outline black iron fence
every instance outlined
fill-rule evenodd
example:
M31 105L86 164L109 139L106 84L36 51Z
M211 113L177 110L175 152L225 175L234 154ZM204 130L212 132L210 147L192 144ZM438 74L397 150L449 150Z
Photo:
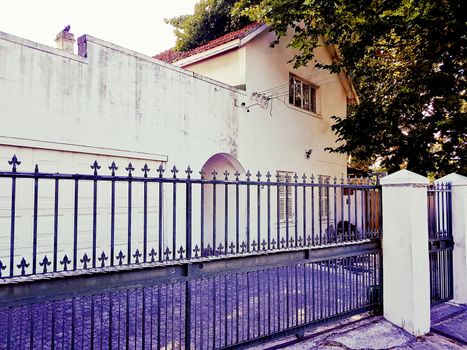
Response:
M453 298L453 265L452 257L454 245L452 231L452 191L450 183L432 185L428 190L428 215L429 237L430 284L431 303L434 304L449 300Z
M272 255L235 257L226 265L224 260L213 260L188 264L155 267L147 270L112 272L100 275L76 276L60 279L31 281L0 288L0 316L5 323L0 329L0 349L205 349L236 348L289 333L301 333L306 326L370 310L378 310L381 305L381 256L379 246L373 242L347 246L312 249L316 255L309 251L278 252Z
M252 175L249 171L245 174L223 172L222 177L214 170L209 175L201 171L199 178L194 178L189 166L181 178L175 166L168 173L162 165L154 170L145 165L139 172L130 163L125 168L127 173L123 176L116 174L117 166L114 162L108 168L108 175L101 174L101 167L96 161L91 166L92 174L42 173L37 165L34 172L19 172L21 162L14 156L9 163L12 170L0 172L0 242L0 275L4 280L15 277L43 274L66 273L81 270L119 268L131 265L143 266L196 259L265 253L266 252L353 243L379 238L381 233L380 188L366 179L340 179L323 176L311 176L280 172Z

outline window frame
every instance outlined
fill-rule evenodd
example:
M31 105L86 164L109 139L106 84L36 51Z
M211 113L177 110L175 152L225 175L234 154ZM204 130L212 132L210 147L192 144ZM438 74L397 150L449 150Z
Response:
M319 186L318 198L319 202L319 217L321 222L326 221L332 216L331 213L330 200L329 196L330 196L330 186ZM322 185L328 185L332 177L328 175L319 175L320 183Z
M277 190L279 194L279 206L277 209L279 213L279 224L294 224L295 213L294 210L294 195L293 186L277 185ZM277 170L276 173L277 178L277 182L290 183L290 180L295 173L290 171ZM288 212L288 219L286 215L287 209L286 205L289 207ZM287 175L289 180L287 182ZM283 208L283 210L280 209Z
M317 104L318 96L318 87L311 82L293 73L289 72L289 96L288 103L292 106L313 114L318 114L318 108ZM309 88L308 99L309 108L304 107L304 91L303 86L305 85ZM300 89L299 98L300 103L301 104L297 105L297 100L296 91L297 83L301 84L300 85Z

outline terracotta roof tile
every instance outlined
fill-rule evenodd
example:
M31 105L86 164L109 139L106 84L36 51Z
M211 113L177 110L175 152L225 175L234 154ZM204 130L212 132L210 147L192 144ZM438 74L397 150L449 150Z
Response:
M187 51L176 51L172 48L153 56L153 58L169 63L172 63L190 56L203 52L207 51L213 48L217 47L234 40L243 38L258 28L263 24L260 23L252 23L239 30L232 32L226 34L216 39L212 40L205 44L191 50Z

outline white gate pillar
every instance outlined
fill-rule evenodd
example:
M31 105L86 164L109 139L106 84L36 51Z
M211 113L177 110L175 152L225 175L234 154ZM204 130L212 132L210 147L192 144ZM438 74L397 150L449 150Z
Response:
M452 173L436 181L437 182L444 183L451 182L452 186L452 231L454 244L453 255L453 266L454 302L461 304L467 304L467 217L467 177L454 173Z
M381 179L382 190L383 226L382 248L383 252L383 299L384 317L391 322L418 336L430 332L430 294L428 238L427 187L429 182L427 178L406 170L402 170Z

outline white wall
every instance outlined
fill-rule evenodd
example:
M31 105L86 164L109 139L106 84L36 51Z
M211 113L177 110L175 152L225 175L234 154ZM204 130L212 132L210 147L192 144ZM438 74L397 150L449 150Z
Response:
M239 109L233 105L239 94L235 89L114 45L86 36L87 46L87 58L73 55L0 32L0 111L2 144L8 144L7 137L13 145L23 145L24 139L125 150L135 153L147 153L166 156L171 164L185 167L189 164L198 170L211 155L220 151L236 153Z
M275 48L269 48L268 44L273 40L275 34L265 31L257 37L246 44L246 77L247 95L251 96L251 92L259 92L282 85L280 92L284 96L273 99L265 110L259 106L253 106L246 118L240 120L240 132L241 138L239 143L241 150L249 150L251 159L260 159L264 163L269 162L269 158L274 158L279 167L271 170L282 170L319 175L329 175L339 177L346 174L346 157L342 155L331 154L323 149L335 145L336 137L330 128L332 124L330 117L334 115L346 116L346 95L337 76L305 67L295 70L286 62L293 57L293 51L285 47L284 41ZM303 77L319 86L317 98L318 102L318 114L311 113L289 105L288 100L288 86L289 72L295 73L299 76ZM321 48L317 50L316 56L325 62L330 60L326 50ZM309 160L305 159L305 150L314 149ZM255 130L255 136L249 135L243 130ZM242 165L246 167L253 167L251 163Z
M240 47L240 48L228 51L205 59L184 67L184 69L200 74L233 86L240 86L246 84L246 71L245 67L246 59L246 47Z
M323 147L333 144L335 137L330 131L330 115L346 113L345 94L339 84L323 87L321 93L320 116L287 107L273 99L272 110L254 106L248 113L241 103L252 104L250 93L288 82L289 67L283 63L289 58L284 52L267 48L268 35L261 36L236 53L239 83L246 77L247 93L221 83L89 36L79 38L81 57L0 32L0 171L11 169L6 161L15 153L22 162L18 170L31 171L38 162L41 171L93 173L89 166L95 158L102 164L99 174L110 174L108 167L113 159L119 164L118 174L125 174L125 167L132 159L138 175L143 164L148 163L151 169L150 176L155 176L155 169L161 162L167 167L166 174L170 176L169 170L175 163L180 169L179 176L184 176L184 169L189 163L195 172L192 177L199 177L197 172L213 154L228 153L235 157L245 169L250 169L252 173L281 170L340 176L345 170L345 157L326 154ZM31 248L31 206L32 184L18 203L17 237L26 250ZM6 182L1 185L5 190L0 199L2 246L8 247L10 198L8 191L10 184ZM53 200L50 185L45 202L43 225L39 230L46 241L43 253L50 247ZM98 202L98 245L108 247L108 201ZM71 234L71 203L60 204L59 231ZM126 228L125 207L127 200L125 189L121 187L117 206L123 214L118 229L124 246ZM133 222L135 232L141 231L141 188L134 191L135 212ZM169 237L173 229L171 213L164 212L164 231ZM89 246L90 232L89 222L78 225L84 236L83 244ZM176 221L181 240L177 245L183 242L183 215L178 215ZM171 209L171 186L167 184L164 205ZM60 200L72 195L72 187L61 189ZM193 218L194 236L199 235L199 218ZM156 204L158 193L154 188L149 200ZM109 188L100 188L99 193L108 199ZM156 235L156 222L149 222L151 234ZM305 150L313 148L311 159L305 159ZM177 205L183 207L183 194L179 193ZM150 208L155 218L159 209L155 206ZM252 233L257 230L252 216ZM194 210L199 212L199 204L194 204ZM60 239L64 243L69 242L69 237ZM138 236L134 247L142 241ZM87 192L85 201L93 194ZM254 41L260 45L249 47ZM243 64L245 77L241 74ZM165 244L172 244L169 238Z

